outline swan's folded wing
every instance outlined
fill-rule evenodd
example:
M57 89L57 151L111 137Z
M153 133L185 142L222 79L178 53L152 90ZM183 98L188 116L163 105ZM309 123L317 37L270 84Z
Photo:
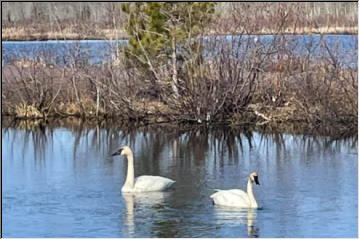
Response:
M233 189L229 190L219 190L215 193L210 196L214 201L216 205L217 204L227 206L232 206L245 207L250 206L250 202L247 193L239 189Z
M146 176L141 176L136 178L135 181L135 190L138 191L162 191L171 187L171 186L176 182L172 180L164 177L158 176L150 176L144 175Z
M242 198L247 199L248 199L248 194L242 190L240 189L231 189L226 191L232 192L231 193L236 195Z

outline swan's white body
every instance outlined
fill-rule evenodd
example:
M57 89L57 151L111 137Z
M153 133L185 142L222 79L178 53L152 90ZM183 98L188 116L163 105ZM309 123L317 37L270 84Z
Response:
M219 190L215 193L210 196L215 204L225 206L231 207L248 208L258 208L258 204L257 203L252 189L254 180L254 176L256 176L256 182L258 185L257 179L257 175L256 173L252 173L249 177L247 185L247 193L240 189L220 190Z
M123 192L145 192L164 191L170 188L175 182L171 179L159 176L152 176L146 175L135 178L134 175L134 164L133 153L129 147L126 146L121 148L116 152L112 155L124 155L127 157L128 163L127 175L126 180L121 190Z
M171 180L171 179L159 176L157 176L143 175L136 178L135 178L133 187L129 187L124 184L122 188L122 192L149 192L160 191L164 191L171 187L175 182L176 181Z

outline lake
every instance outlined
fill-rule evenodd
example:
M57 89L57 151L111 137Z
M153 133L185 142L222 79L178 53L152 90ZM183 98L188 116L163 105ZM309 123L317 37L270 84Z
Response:
M178 128L165 125L139 128L105 125L89 127L81 124L74 124L70 126L44 126L32 128L28 125L13 127L2 127L3 237L159 237L269 237L273 238L284 237L326 237L356 238L358 233L358 184L357 137L334 140L330 137L267 133L218 127L206 127ZM159 175L176 180L173 190L163 193L122 194L120 190L126 176L126 162L122 156L110 157L111 153L124 144L132 147L135 159L135 175ZM260 185L253 188L262 210L247 210L214 206L209 196L217 189L246 188L247 177L253 170L258 172Z
M116 49L120 46L127 45L127 40L108 40L73 40L57 41L54 40L50 41L2 41L2 66L21 59L36 59L40 58L49 64L62 65L67 65L76 59L88 64L102 64L111 61L116 53ZM245 51L248 47L247 42L249 39L252 45L255 37L265 46L271 45L274 41L281 43L286 40L285 48L288 48L300 56L306 56L308 49L312 49L315 55L324 55L324 50L326 56L329 57L324 49L319 47L322 43L326 42L332 51L332 54L337 56L340 61L338 64L354 67L357 67L357 35L323 35L313 34L311 35L285 35L281 36L267 35L233 35L213 36L205 37L204 41L208 44L207 55L216 55L219 47L219 43L231 43L234 48L233 54L237 56L236 51ZM281 47L279 51L285 51Z

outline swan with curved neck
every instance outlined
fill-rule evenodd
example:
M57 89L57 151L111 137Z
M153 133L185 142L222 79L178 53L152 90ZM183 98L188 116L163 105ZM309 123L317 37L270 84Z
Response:
M129 146L124 146L112 154L112 156L121 155L125 155L128 161L127 168L127 174L125 182L121 190L123 192L143 192L160 191L164 191L170 188L175 182L171 179L159 176L152 176L146 175L135 178L134 167L134 162L133 153Z
M215 193L210 196L215 204L220 205L233 207L250 208L258 208L258 206L257 202L253 193L253 185L254 183L258 185L260 185L260 184L258 180L258 176L256 172L252 172L249 176L247 184L247 193L240 189L220 190L219 190Z

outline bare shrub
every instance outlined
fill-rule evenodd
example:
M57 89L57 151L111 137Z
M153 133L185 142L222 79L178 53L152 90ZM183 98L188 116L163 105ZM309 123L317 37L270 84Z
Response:
M285 121L289 119L296 120L305 120L312 123L322 123L339 122L357 124L357 68L352 65L353 59L347 59L343 56L351 56L351 49L347 52L342 48L335 47L339 44L333 42L330 44L327 40L320 37L320 39L309 40L305 47L296 48L296 45L288 44L282 46L288 46L285 52L285 55L278 51L277 59L264 69L263 77L259 83L259 88L254 99L254 103L262 102L262 106L267 106L267 110L263 107L263 115L269 120ZM291 110L288 114L281 118L275 118L274 116L279 109L285 111ZM356 56L357 46L354 46L354 52Z
M13 103L14 105L18 105L22 104L28 106L32 106L42 113L46 115L51 111L58 96L63 86L64 74L60 69L40 66L35 63L29 66L7 66L3 67L3 101L9 103Z

